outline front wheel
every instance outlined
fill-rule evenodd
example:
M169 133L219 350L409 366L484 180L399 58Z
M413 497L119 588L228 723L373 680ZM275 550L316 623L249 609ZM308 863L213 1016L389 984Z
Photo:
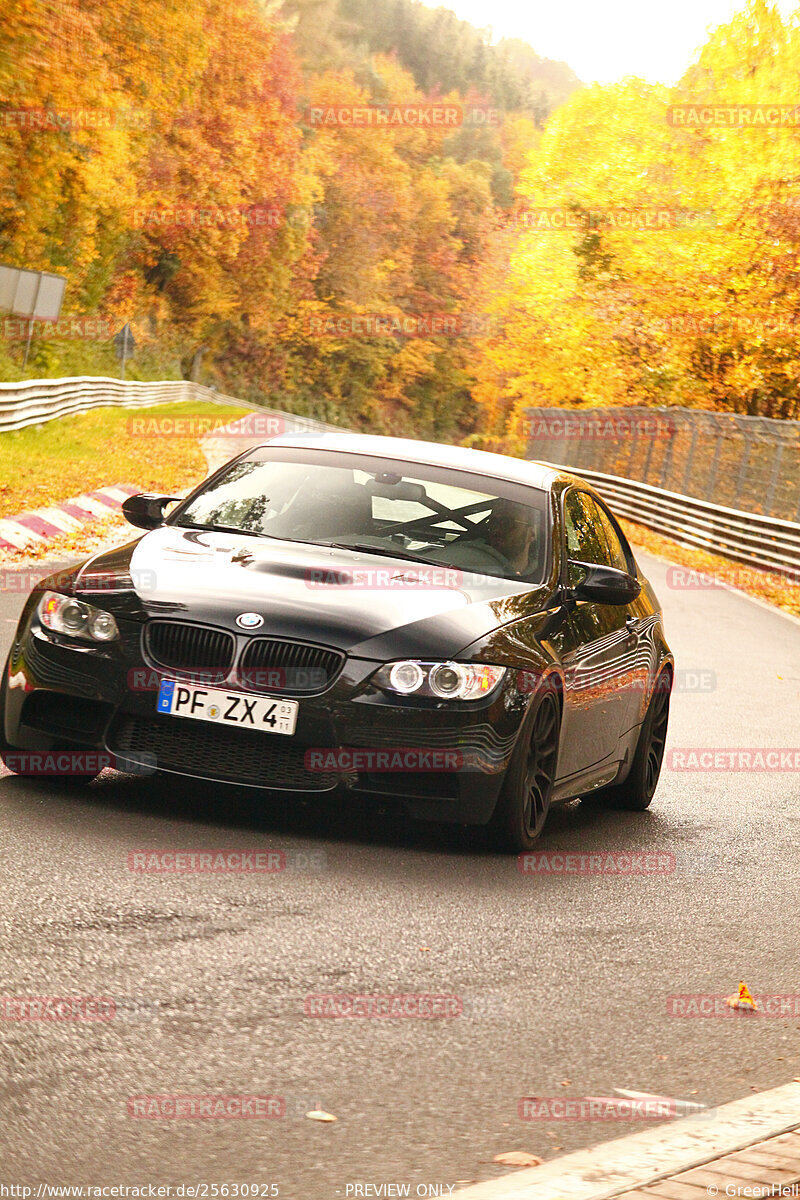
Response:
M663 760L668 723L672 680L670 672L666 670L658 677L640 733L630 771L624 782L598 793L598 798L610 807L631 811L643 811L649 807L657 786Z
M30 760L35 757L33 752L16 750L5 741L5 692L9 671L9 657L0 680L0 760L12 774L25 778L45 780L55 785L79 787L86 786L96 778L98 773L72 773L68 775L45 775L40 770L32 769Z
M560 727L560 709L555 695L550 692L543 696L538 705L526 718L505 776L491 824L493 839L500 848L512 851L532 850L543 829L549 812L557 765Z
M38 765L39 760L71 752L67 750L58 750L37 752L16 750L5 745L0 745L0 760L10 772L18 777L46 782L53 787L59 787L65 789L86 787L98 777L98 772L83 772L72 770L63 774L47 772Z

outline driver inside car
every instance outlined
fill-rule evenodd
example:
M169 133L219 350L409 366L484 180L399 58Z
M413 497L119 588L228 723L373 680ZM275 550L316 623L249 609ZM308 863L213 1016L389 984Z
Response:
M510 577L525 575L531 569L530 564L534 529L532 524L533 514L526 506L500 497L494 503L491 514L481 526L484 533L482 537L458 539L448 545L442 559L454 567Z

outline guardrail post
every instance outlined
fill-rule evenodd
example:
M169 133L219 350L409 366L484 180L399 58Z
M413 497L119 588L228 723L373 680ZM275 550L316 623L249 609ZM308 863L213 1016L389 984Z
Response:
M638 428L635 422L633 424L633 429L631 437L631 451L627 468L629 472L631 471L635 457L637 448Z
M746 476L751 450L751 442L750 438L746 438L744 442L743 454L738 469L734 496L731 504L735 507L739 501Z
M695 450L699 435L699 428L695 425L692 434L685 467L684 474L681 486L681 491L687 494L689 485Z
M649 474L651 460L655 438L651 435L649 438L648 448L642 474L643 481L648 482Z
M704 498L707 500L711 498L716 482L718 464L722 441L722 434L717 430L714 452L709 473L707 486Z
M672 465L675 431L668 432L668 440L663 459L659 485L662 489L667 487L667 483Z
M778 444L775 451L772 473L765 503L765 513L768 515L773 515L773 511L774 500L784 448L784 444L781 440Z

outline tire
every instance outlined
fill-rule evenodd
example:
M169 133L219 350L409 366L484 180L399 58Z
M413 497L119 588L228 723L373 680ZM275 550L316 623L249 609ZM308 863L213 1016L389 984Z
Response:
M501 850L520 851L532 849L540 836L548 816L557 766L560 726L560 706L554 691L546 691L536 706L527 714L505 776L490 827L492 840Z
M597 798L610 808L632 811L643 811L648 808L654 796L662 765L668 724L672 676L670 670L665 670L658 678L641 729L630 771L623 783L597 793Z

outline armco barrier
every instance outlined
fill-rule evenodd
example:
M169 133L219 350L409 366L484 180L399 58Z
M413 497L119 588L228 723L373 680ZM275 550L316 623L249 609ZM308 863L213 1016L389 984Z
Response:
M721 554L736 561L770 571L791 574L796 578L800 577L800 524L724 507L632 480L582 468L575 468L581 477L592 483L609 502L616 513L668 536L679 542ZM548 463L558 469L569 470L560 464Z
M725 505L732 510L754 512L789 522L800 522L800 421L707 411L677 407L618 406L605 408L528 408L520 429L527 442L526 457L566 464L580 475L593 471L620 478L631 479L698 500Z
M54 419L100 407L119 406L141 407L167 403L200 401L247 408L260 413L265 410L196 383L181 380L158 382L124 381L100 377L77 377L58 379L30 380L17 383L0 383L0 433L42 424ZM305 428L336 428L305 418L297 418ZM276 413L291 420L294 414Z
M574 469L593 484L607 497L619 514L684 543L723 554L731 559L770 571L800 573L800 523L726 507L632 479L600 472L575 460ZM0 383L0 432L22 429L65 416L104 406L140 407L166 403L200 401L247 408L296 420L305 428L333 429L337 427L269 409L259 408L191 381L142 382L96 377L76 378ZM549 463L565 470L564 464Z

